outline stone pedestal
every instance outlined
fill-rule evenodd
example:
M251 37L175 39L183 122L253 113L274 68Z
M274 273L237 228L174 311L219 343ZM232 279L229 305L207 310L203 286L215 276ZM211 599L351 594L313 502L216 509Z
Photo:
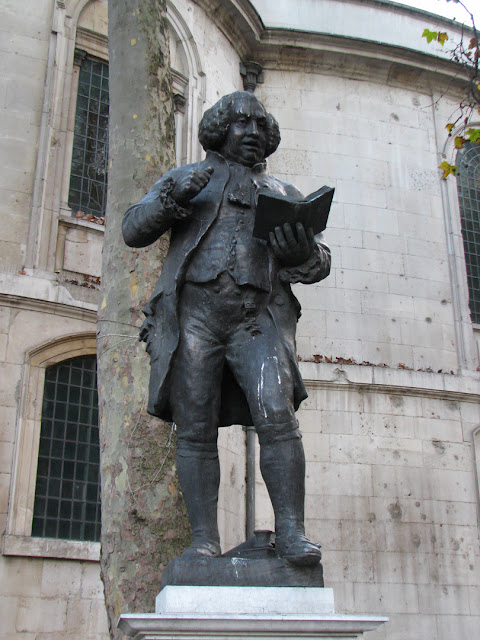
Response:
M120 617L119 629L137 640L196 640L200 639L231 640L235 638L249 640L282 639L287 640L323 638L331 639L356 638L386 622L388 618L380 617L334 614L333 590L328 588L306 587L234 587L212 586L165 586L157 597L155 614L125 614Z

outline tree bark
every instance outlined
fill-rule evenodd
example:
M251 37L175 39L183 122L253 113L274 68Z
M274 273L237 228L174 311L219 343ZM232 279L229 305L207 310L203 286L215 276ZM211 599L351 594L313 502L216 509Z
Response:
M146 414L149 363L143 344L138 341L138 329L142 322L141 308L148 299L160 271L168 246L168 239L164 238L147 249L133 250L124 245L121 230L122 217L127 207L140 199L158 178L174 165L174 120L165 0L109 0L110 114L109 187L103 256L103 269L98 320L98 369L101 443L102 517L102 542L101 565L111 637L120 637L116 625L119 615L125 612L154 611L154 601L164 566L189 543L190 532L186 512L175 475L175 436L172 426Z

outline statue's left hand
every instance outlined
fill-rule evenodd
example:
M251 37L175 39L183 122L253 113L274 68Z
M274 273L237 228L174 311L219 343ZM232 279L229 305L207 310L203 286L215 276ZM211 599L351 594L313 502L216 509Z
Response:
M283 266L291 267L300 265L307 261L315 250L316 245L312 228L310 226L306 232L302 222L296 222L296 237L290 224L286 223L281 227L276 227L274 231L269 233L269 239L270 245L275 256Z

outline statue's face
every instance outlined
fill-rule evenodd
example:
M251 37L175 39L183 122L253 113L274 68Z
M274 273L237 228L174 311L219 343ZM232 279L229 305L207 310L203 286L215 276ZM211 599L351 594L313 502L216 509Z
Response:
M228 159L250 167L264 159L267 139L267 127L266 112L262 104L253 96L247 96L236 99L232 106L232 120L224 143L220 150L223 156Z

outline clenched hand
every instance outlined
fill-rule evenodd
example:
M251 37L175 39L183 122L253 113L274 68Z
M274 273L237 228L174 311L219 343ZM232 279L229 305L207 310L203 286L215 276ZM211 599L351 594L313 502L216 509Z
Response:
M214 170L213 167L207 167L205 170L194 167L189 169L175 185L171 193L171 196L180 206L184 207L207 185Z

